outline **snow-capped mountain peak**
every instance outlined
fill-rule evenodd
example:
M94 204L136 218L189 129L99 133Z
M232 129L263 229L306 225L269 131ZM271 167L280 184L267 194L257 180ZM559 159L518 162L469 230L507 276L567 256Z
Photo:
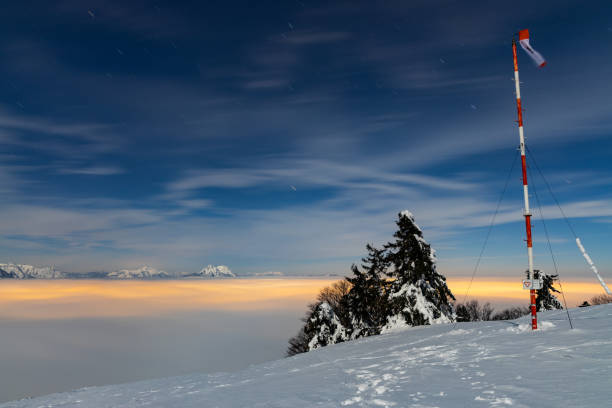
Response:
M223 265L214 266L212 265L208 265L201 270L197 275L208 278L235 278L236 276L227 266Z
M163 278L169 278L170 276L167 272L145 265L144 265L134 269L123 269L116 271L110 272L107 276L114 279L140 279Z

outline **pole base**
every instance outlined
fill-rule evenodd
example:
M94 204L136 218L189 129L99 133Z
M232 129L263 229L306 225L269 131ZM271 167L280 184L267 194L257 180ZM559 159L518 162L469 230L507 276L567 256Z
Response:
M532 322L532 330L537 330L538 326L537 321L536 300L536 290L531 289L533 290L530 290L531 310Z

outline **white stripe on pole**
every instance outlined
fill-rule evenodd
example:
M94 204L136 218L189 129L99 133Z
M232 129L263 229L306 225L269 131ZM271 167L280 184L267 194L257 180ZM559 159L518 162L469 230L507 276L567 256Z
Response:
M596 267L590 257L586 251L579 238L576 238L576 243L578 247L588 264L589 264L590 268L594 273L607 294L612 296L612 293L598 272L597 268Z

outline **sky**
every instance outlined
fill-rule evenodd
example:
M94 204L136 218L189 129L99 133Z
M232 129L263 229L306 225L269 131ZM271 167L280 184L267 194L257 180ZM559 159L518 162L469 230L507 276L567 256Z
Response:
M519 276L526 267L520 171L516 165L510 174L518 143L511 46L512 35L522 28L530 28L532 45L548 59L548 66L538 70L524 54L518 55L527 144L591 256L604 273L612 266L609 244L612 231L612 114L612 52L612 4L606 1L474 2L440 1L131 2L66 0L54 2L19 2L3 6L0 29L0 261L48 265L70 272L107 271L146 264L172 272L195 271L208 264L225 264L238 274L279 271L288 275L344 273L363 256L366 243L380 245L391 239L398 211L410 209L438 254L441 272L449 276L470 276L508 174L509 182L479 273L488 276ZM553 248L564 277L592 279L546 186L532 165L532 175ZM553 269L538 211L534 216L536 267Z

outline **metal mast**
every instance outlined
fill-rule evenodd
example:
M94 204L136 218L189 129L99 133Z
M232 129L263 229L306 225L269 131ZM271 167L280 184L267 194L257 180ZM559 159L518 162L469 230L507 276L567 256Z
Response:
M524 136L522 114L520 91L520 87L517 57L517 46L516 41L513 37L512 43L514 68L514 75L516 94L516 98L518 118L518 127L519 131L522 172L524 199L524 214L527 238L528 268L528 279L523 281L523 289L530 289L530 304L532 320L532 330L537 330L536 289L539 285L539 280L534 276L532 238L531 217L529 202L525 141Z

